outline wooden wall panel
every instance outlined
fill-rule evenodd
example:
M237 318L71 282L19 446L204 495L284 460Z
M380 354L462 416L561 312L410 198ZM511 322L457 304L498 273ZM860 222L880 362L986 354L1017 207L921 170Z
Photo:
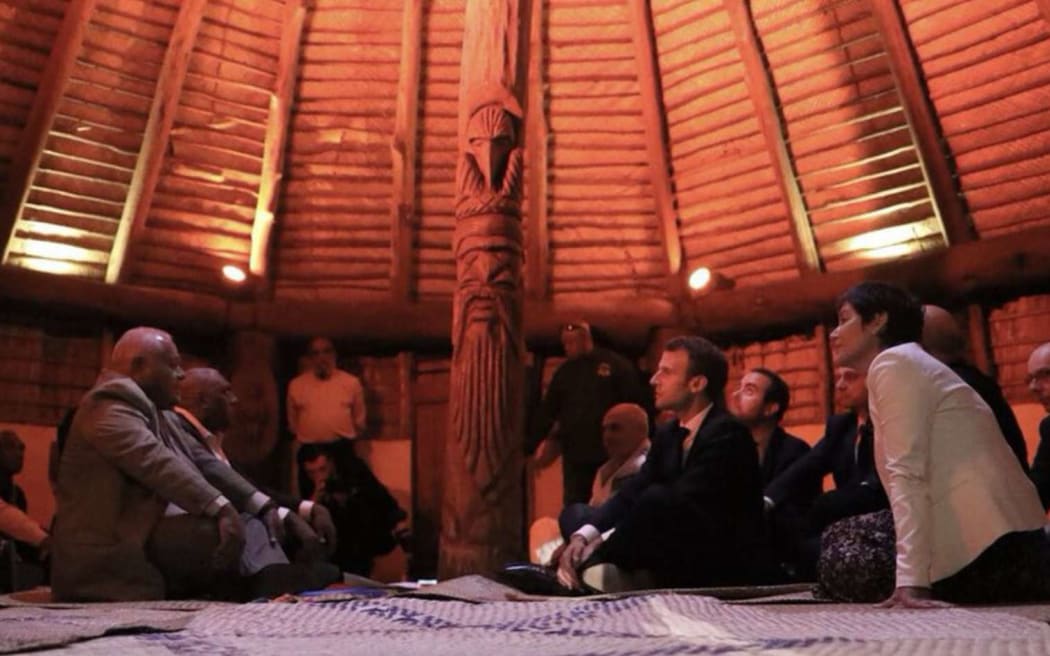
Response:
M67 5L66 0L53 0L49 2L33 2L29 0L17 0L4 3L0 16L0 188L4 188L12 158L28 116L33 97L39 84Z
M424 5L422 63L419 107L420 111L417 162L418 179L416 203L419 223L416 235L415 268L417 275L417 294L420 299L450 298L455 285L455 266L451 243L454 226L455 175L457 158L457 108L465 0L428 0Z
M101 331L85 327L74 334L12 323L8 317L0 326L0 421L45 425L56 425L66 411L77 404L82 396L93 384L100 370Z
M930 2L926 0L903 0L901 4L945 139L952 154L964 196L979 235L988 236L1050 224L1050 202L1045 195L1047 160L1050 155L1050 118L1045 110L1050 91L1050 25L1036 0L1008 0L992 3L970 0L955 2Z
M544 63L549 83L548 107L550 126L550 205L548 223L550 251L550 288L554 297L594 292L611 295L666 292L667 253L662 243L653 190L637 58L631 30L635 20L628 2L621 0L606 0L582 4L568 0L549 0L547 20L548 35ZM581 39L576 28L588 29Z
M824 268L830 271L862 267L875 260L946 246L931 194L895 80L889 54L867 0L786 4L770 0L752 2L757 27L774 79L807 212Z
M1027 372L1027 360L1033 349L1040 344L1050 341L1050 294L1025 297L1009 302L988 312L988 323L992 350L1000 384L1008 401L1012 403L1026 403L1034 401L1025 383Z
M739 287L798 277L788 209L781 199L769 154L748 93L744 69L727 13L720 0L685 2L678 0L654 0L651 4L667 120L675 188L678 200L685 265L688 270L701 266L711 267L734 279Z
M402 2L389 0L351 6L334 0L311 3L301 45L299 81L290 124L291 129L275 237L275 294L278 298L383 299L390 290L392 169L391 142L394 130L401 38Z

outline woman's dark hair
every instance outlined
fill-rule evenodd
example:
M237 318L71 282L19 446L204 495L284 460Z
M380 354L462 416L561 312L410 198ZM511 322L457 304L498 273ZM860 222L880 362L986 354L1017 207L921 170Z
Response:
M885 313L887 318L886 323L878 336L882 347L886 348L904 343L921 341L923 324L923 313L921 304L911 293L900 287L888 283L873 281L866 281L851 287L839 297L836 305L837 309L848 302L866 325L879 313Z
M718 405L724 404L724 392L728 377L728 363L725 356L721 350L707 339L697 336L681 336L670 339L664 346L664 351L685 351L688 356L687 377L702 375L707 378L707 388L706 393L709 400Z

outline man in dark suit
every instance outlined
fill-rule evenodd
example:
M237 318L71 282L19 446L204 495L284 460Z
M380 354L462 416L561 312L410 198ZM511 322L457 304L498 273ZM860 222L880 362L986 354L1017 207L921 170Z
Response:
M787 384L777 373L765 368L755 368L743 376L738 387L733 393L732 414L749 429L756 445L762 471L763 485L767 485L792 464L810 450L809 444L787 432L779 425L790 404L790 392ZM811 490L814 496L819 490L819 486Z
M769 484L765 491L765 505L770 513L797 503L808 495L813 486L819 486L827 473L833 476L835 488L818 496L791 530L794 534L796 561L792 565L798 576L805 578L813 573L819 550L819 537L824 528L840 519L888 508L888 503L874 466L872 433L868 424L867 393L864 377L852 368L840 367L836 370L836 388L840 402L848 411L828 418L823 438L810 451Z
M810 451L810 445L787 432L779 425L790 404L790 392L787 384L777 373L765 368L755 368L744 375L732 396L734 416L749 429L758 449L764 489L793 464ZM821 490L820 478L814 480L800 481L787 503L781 504L775 511L767 514L767 535L774 560L783 569L790 572L797 557L795 545L796 528L807 510Z
M675 414L676 420L657 430L648 459L637 476L594 512L593 521L572 534L559 562L558 580L568 587L581 588L580 570L592 564L612 565L611 571L632 574L646 572L654 585L665 587L741 584L755 581L762 548L762 485L757 453L749 431L724 409L724 389L729 371L724 353L701 337L676 337L666 344L657 371L651 379L657 408ZM601 533L611 528L617 529L607 541L602 540Z

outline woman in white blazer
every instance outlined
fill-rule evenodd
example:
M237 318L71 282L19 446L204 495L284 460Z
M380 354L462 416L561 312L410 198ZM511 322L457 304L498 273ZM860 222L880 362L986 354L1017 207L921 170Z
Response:
M1045 518L1037 493L1002 436L992 411L972 388L919 345L923 320L921 305L906 291L884 283L864 282L848 290L839 300L838 325L829 338L836 365L867 372L870 414L875 433L875 465L891 504L892 530L883 531L885 548L896 552L882 562L895 565L894 590L883 606L926 607L942 605L938 600L979 603L1050 599L1050 543L1042 529ZM853 524L857 527L879 521L870 517Z

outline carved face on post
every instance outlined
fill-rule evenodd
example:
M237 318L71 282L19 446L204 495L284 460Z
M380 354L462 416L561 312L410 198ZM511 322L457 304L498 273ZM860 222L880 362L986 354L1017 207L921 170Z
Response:
M523 166L523 150L516 144L521 111L503 101L493 101L481 105L473 112L466 128L464 150L461 154L457 172L456 217L460 219L481 214L495 213L519 220Z
M514 121L510 114L497 104L489 104L476 111L468 123L467 134L467 155L473 157L475 165L481 174L488 189L495 191L503 189L504 177L511 152L516 148L516 141Z

